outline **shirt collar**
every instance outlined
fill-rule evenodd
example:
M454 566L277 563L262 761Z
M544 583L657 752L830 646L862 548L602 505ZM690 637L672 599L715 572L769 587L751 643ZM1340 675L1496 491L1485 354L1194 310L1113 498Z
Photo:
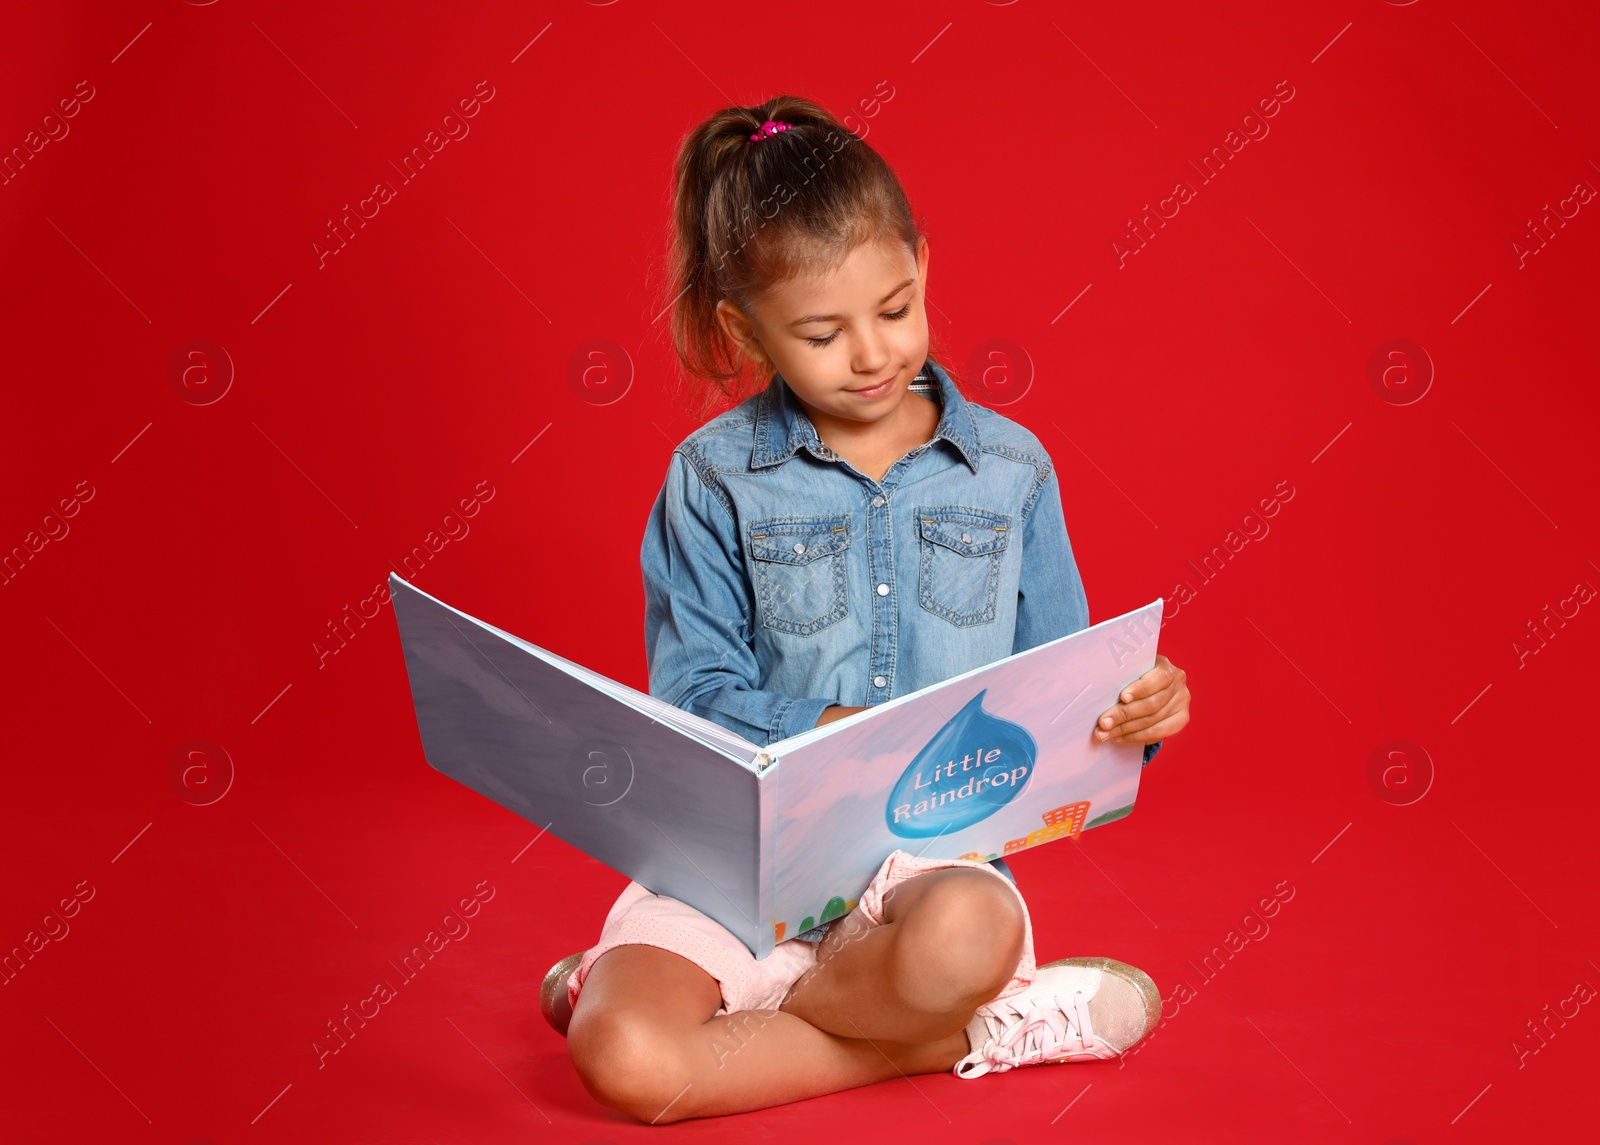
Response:
M781 374L774 374L772 381L759 395L755 425L755 439L750 464L753 469L781 464L803 447L817 456L832 460L834 456L821 442L812 423ZM927 359L921 372L937 383L941 399L942 412L933 439L944 438L956 448L975 473L979 469L980 447L976 422L969 405L945 370L931 359Z

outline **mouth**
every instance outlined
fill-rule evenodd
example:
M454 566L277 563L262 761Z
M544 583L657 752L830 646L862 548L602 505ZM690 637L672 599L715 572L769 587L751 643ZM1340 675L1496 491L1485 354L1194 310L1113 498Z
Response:
M882 396L891 390L896 380L897 375L893 375L881 382L871 386L847 390L846 392L852 393L865 398L873 398Z

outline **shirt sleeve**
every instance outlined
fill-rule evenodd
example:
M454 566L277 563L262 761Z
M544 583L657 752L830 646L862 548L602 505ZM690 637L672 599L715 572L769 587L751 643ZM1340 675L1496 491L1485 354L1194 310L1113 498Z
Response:
M1086 628L1090 624L1086 595L1074 558L1065 523L1057 476L1053 463L1025 518L1023 526L1023 555L1013 650L1014 654ZM1147 765L1161 746L1161 741L1145 745L1141 766Z
M756 687L761 672L753 649L753 604L731 512L701 478L691 461L680 451L674 453L665 481L651 510L640 551L645 594L645 636L650 694L729 729L760 747L813 728L824 709L837 701L829 698L797 698Z

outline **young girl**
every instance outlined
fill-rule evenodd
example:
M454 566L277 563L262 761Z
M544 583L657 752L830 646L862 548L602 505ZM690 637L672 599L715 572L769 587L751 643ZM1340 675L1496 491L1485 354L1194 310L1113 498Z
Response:
M816 104L781 96L758 107L721 110L686 136L676 163L671 324L684 369L724 395L752 366L766 386L691 434L675 450L641 547L651 694L724 725L757 744L771 743L1088 626L1087 604L1066 533L1057 477L1044 446L1023 426L963 398L946 369L931 357L924 301L930 250L895 176L879 155ZM588 1091L600 1102L651 1124L756 1109L905 1075L951 1070L964 1079L1024 1065L1109 1058L1122 1054L1157 1024L1160 998L1147 974L1109 958L1078 958L1037 966L1027 909L1003 863L922 859L896 850L846 916L784 943L759 961L722 926L687 905L630 883L610 910L597 945L552 967L541 1000ZM1189 719L1185 674L1161 656L1097 722L1096 741L1146 744L1145 760Z

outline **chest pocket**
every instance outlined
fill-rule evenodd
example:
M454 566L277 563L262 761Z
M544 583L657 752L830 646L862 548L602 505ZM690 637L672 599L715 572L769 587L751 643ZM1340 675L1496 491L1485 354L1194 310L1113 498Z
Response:
M850 541L849 516L821 517L779 517L751 523L747 541L759 611L765 627L806 637L847 615L846 556Z
M916 509L920 544L919 600L922 607L961 628L995 620L1001 568L1010 533L1010 517L966 506L924 506Z

